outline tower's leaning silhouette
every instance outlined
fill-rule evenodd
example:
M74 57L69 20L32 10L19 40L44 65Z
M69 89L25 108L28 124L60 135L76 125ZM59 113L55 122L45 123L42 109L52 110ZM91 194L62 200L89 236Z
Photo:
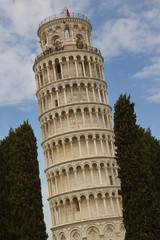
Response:
M93 47L91 41L91 33L92 27L90 21L84 15L66 12L62 14L52 16L41 22L38 31L42 52L35 60L33 68L35 75L40 116L39 119L42 131L43 140L42 145L45 158L46 169L45 171L48 183L49 195L49 202L52 219L52 225L53 239L56 240L120 240L124 239L124 230L122 222L122 214L121 199L117 192L120 188L120 183L117 177L117 164L115 159L114 136L111 114L111 108L108 100L107 85L104 77L103 58L99 50Z

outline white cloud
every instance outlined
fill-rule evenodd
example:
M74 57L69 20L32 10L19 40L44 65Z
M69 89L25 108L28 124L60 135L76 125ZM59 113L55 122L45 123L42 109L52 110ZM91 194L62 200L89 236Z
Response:
M155 58L153 59L152 60L153 64L149 65L150 66L145 66L142 70L136 73L133 77L138 78L146 78L157 77L159 80L160 82L160 58Z
M150 96L147 97L147 100L151 102L158 103L160 103L160 87L158 88L154 89L156 88L154 88L149 91L148 92Z
M146 53L151 53L154 49L159 48L160 48L160 34L155 33L157 32L152 32L145 23L143 23L138 20L127 18L119 18L121 19L116 19L108 21L104 24L104 26L94 33L95 37L94 41L97 46L101 46L102 52L103 50L103 54L106 58L110 58L125 53L129 54Z
M143 69L138 72L134 75L133 74L133 78L139 79L143 79L147 80L148 84L147 85L146 92L147 96L146 99L151 102L158 103L160 103L160 57L156 57L151 59L152 63L153 64L143 67Z

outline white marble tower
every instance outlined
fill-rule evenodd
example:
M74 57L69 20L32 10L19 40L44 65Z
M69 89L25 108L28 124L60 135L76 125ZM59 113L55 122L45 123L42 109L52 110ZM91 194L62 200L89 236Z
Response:
M48 18L41 22L38 29L38 35L41 45L42 53L36 57L33 68L35 75L40 116L39 119L42 131L43 140L42 145L44 153L46 167L45 171L48 183L49 195L48 199L51 211L53 240L124 240L124 228L122 222L122 216L121 197L117 194L120 187L120 183L117 177L117 164L115 159L114 136L111 114L111 108L108 100L107 85L104 77L103 58L99 50L93 47L91 41L91 34L92 26L88 18L83 15L73 13L68 17L65 12Z

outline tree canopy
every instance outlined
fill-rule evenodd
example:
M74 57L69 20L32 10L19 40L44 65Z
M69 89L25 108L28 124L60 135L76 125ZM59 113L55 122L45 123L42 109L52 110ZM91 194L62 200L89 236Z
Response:
M32 127L27 123L29 122L25 122L14 131L11 129L7 138L2 141L0 145L0 149L2 153L2 162L4 159L3 169L1 168L2 173L3 171L3 179L1 178L0 186L5 180L5 184L3 188L3 192L7 188L6 193L1 199L3 203L7 202L7 206L4 206L7 215L9 214L8 220L5 219L8 227L7 231L10 237L11 238L2 238L4 239L37 240L43 240L47 239L46 229L44 219L42 207L43 207L42 202L41 188L39 176L39 166L37 158L37 147L36 138L33 131Z
M116 154L117 162L119 166L119 177L121 180L121 190L123 206L123 211L124 223L126 231L126 235L125 240L156 240L160 239L160 200L159 202L160 193L160 142L153 137L152 137L150 129L145 130L136 124L136 115L134 111L134 103L130 101L130 96L125 95L121 95L115 105L114 123Z

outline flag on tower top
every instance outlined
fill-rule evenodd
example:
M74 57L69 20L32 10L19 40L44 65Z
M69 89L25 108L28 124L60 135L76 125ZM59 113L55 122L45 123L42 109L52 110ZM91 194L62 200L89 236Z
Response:
M67 17L71 17L68 9L66 7L66 11Z

